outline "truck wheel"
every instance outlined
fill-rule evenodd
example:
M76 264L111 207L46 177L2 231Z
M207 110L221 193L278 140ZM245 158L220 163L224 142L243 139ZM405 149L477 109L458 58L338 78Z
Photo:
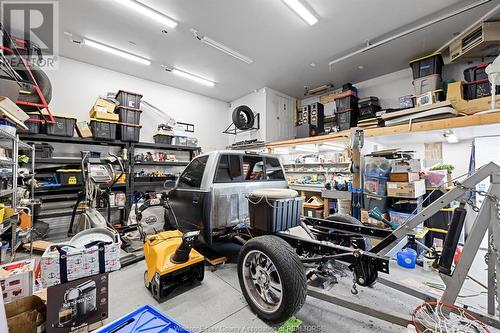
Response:
M332 221L336 221L360 226L364 226L362 222L355 218L349 215L341 214L336 213L338 214L329 215L326 219ZM367 237L363 237L364 243L364 251L369 251L372 247L370 238Z
M243 294L250 307L261 319L273 322L282 322L288 319L298 311L305 302L307 291L307 282L304 268L299 257L293 248L281 238L274 236L261 236L252 239L245 244L240 252L237 265L239 281Z

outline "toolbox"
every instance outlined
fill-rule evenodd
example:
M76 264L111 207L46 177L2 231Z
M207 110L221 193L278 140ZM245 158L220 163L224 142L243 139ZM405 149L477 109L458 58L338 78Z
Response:
M119 103L119 106L122 106L130 108L139 109L142 96L141 94L134 93L122 90L119 90L115 98Z
M337 117L337 123L340 131L350 129L351 127L355 127L357 126L358 118L358 110L356 109L346 109L348 110L341 111L337 111L336 115Z
M490 64L478 64L480 65L473 66L468 68L464 70L464 75L465 81L470 82L472 82L480 80L488 79L488 75L486 73L486 67Z
M413 75L414 80L430 75L435 74L442 75L442 68L444 64L443 58L441 53L434 53L411 61L410 60L410 65L412 69Z
M105 121L101 120L91 119L90 123L90 127L92 132L93 138L99 140L106 140L111 141L116 140L116 131L117 123L115 122Z
M140 125L124 123L120 123L118 129L117 135L119 140L123 141L134 142L139 142L140 138L140 129L143 127Z
M83 182L81 171L81 169L58 169L57 172L59 176L59 182L62 186L77 185L81 185Z
M69 117L63 116L57 116L53 115L55 123L54 124L46 123L46 134L50 135L68 137L73 137L74 133L74 130L76 122L76 118Z
M142 111L143 110L138 109L121 106L117 107L116 111L118 114L120 123L125 123L139 125L140 123L140 118Z

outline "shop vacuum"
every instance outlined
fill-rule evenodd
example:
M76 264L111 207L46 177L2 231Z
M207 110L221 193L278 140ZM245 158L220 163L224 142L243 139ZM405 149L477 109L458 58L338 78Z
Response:
M202 281L204 277L204 256L192 248L201 231L192 231L184 233L178 230L161 232L155 235L149 236L145 239L144 248L144 253L147 269L144 275L145 286L150 290L155 299L159 302L163 301L175 288L185 283L198 281Z

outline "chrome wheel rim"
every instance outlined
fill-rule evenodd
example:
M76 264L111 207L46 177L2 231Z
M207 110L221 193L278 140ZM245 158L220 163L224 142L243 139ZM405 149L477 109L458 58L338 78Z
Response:
M262 311L266 313L274 313L281 306L283 295L282 280L274 264L267 255L260 251L256 250L252 250L246 254L243 263L243 276L244 286L253 303Z

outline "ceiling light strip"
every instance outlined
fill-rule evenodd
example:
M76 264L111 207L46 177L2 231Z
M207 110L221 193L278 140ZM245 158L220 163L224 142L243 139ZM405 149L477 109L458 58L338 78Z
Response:
M113 47L104 44L85 38L84 37L83 41L85 45L104 52L123 58L129 60L145 65L152 65L150 60L133 54Z
M207 86L213 87L216 83L212 81L194 74L188 72L177 68L172 68L168 70L172 73L182 77L196 82Z
M193 29L191 30L196 38L206 44L233 57L247 64L249 64L254 63L252 59L225 45L209 37L200 34L195 30Z
M174 20L162 13L135 0L114 0L118 3L136 12L156 21L170 28L174 29L177 27L178 23Z
M315 25L319 20L298 0L281 0L288 6L298 15L311 26Z

